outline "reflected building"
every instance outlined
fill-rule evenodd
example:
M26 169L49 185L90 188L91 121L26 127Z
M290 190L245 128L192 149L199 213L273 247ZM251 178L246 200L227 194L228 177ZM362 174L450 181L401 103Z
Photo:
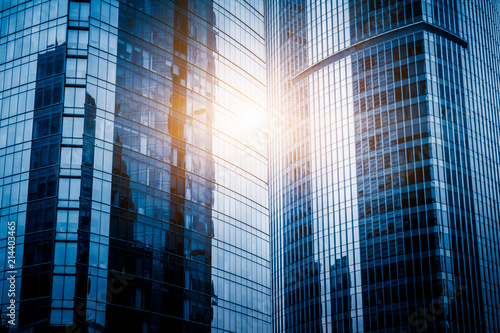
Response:
M200 1L98 0L89 2L61 0L20 3L14 0L1 3L0 70L1 111L0 146L1 231L7 229L7 221L17 222L17 326L18 332L163 332L271 332L267 184L267 144L265 102L265 62L263 1ZM0 290L7 288L6 241L0 248ZM1 315L4 320L9 300L5 294L1 299ZM6 239L6 230L0 237Z
M500 212L496 201L499 195L498 122L500 72L496 52L500 46L498 4L491 1L478 4L472 2L420 0L408 1L291 1L266 2L269 108L275 131L271 134L270 163L270 200L273 297L273 327L276 332L322 331L331 332L497 332L500 325L499 272L498 217ZM309 263L318 264L319 307L313 311L288 302L289 271L308 272ZM302 240L289 232L293 228L311 230L310 237ZM291 215L307 206L309 218L297 221ZM295 277L304 285L314 285L298 272ZM305 304L310 298L298 293L296 304ZM295 311L297 320L287 320L287 314ZM297 172L305 163L307 172Z
M332 332L346 333L353 332L352 327L352 321L350 316L351 306L350 287L351 289L351 277L349 272L349 268L346 255L343 258L337 259L330 269L331 298Z
M321 262L315 256L318 250L314 235L318 231L313 219L313 213L311 161L311 144L301 139L310 136L309 97L309 88L303 84L293 88L289 83L292 74L307 63L307 22L301 14L306 2L300 0L295 2L281 1L272 6L273 13L268 13L267 29L270 34L270 25L281 28L273 31L275 35L271 38L272 44L268 46L268 52L276 52L269 59L268 68L274 68L279 75L268 75L268 84L274 88L269 96L268 103L270 107L278 107L284 112L271 119L270 126L280 131L280 136L271 146L270 156L280 155L270 167L270 184L275 187L271 191L270 203L271 219L271 253L274 264L271 275L274 321L273 325L276 331L297 332L324 332L321 328L321 319L322 315L320 281Z

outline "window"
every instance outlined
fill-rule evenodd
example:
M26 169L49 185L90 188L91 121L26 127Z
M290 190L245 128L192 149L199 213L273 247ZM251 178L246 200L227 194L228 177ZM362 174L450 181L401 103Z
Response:
M51 138L34 141L31 154L31 169L35 169L59 163L59 141L57 137L51 137Z
M36 111L34 119L33 139L39 138L58 133L60 132L61 114L62 108L58 106L56 107L51 107L44 109Z
M68 30L68 48L71 49L87 49L88 42L89 32L85 30L70 30L72 29Z

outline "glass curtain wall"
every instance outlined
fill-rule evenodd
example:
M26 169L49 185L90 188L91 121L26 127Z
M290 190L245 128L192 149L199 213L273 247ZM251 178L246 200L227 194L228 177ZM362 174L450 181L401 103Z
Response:
M19 322L17 328L39 332L80 331L187 332L270 332L270 298L265 61L263 1L193 1L105 0L79 1L57 0L30 2L13 0L0 3L0 88L1 108L0 139L1 239L5 240L8 221L17 222L17 253ZM0 289L7 287L6 241L0 244ZM1 315L5 320L8 298L2 294Z
M466 1L395 1L336 0L332 1L270 1L266 2L267 28L269 109L272 120L279 124L271 134L270 173L270 198L273 293L273 327L278 332L300 332L305 328L317 332L390 332L413 331L446 332L497 332L499 316L498 281L499 274L498 245L499 230L495 223L500 211L494 202L500 191L498 180L498 148L493 142L499 127L494 114L499 108L497 86L500 79L498 67L498 7L492 2L481 3L481 12L474 11L476 4ZM302 247L289 260L289 243L309 244L288 231L298 225L312 231L310 246ZM309 185L306 200L310 218L297 222L289 212L300 211L302 203L296 191L306 178ZM286 172L300 166L300 157L309 163L308 177L300 178ZM296 300L289 302L291 282L308 287L309 293L295 293ZM307 121L287 121L294 112L307 116ZM289 144L293 139L306 155L296 154ZM311 303L316 298L320 305L314 309L297 306ZM319 287L311 282L314 275L318 275ZM297 40L303 40L301 47L292 47ZM315 270L310 269L310 262L316 263ZM293 8L293 15L282 8ZM291 66L299 58L300 66ZM290 22L293 32L283 21ZM296 138L290 133L302 133Z

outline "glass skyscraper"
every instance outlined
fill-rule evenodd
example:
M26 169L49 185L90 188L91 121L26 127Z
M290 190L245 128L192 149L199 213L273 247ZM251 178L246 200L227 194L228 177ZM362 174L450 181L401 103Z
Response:
M270 195L273 332L500 332L500 205L500 151L499 147L500 75L500 9L498 1L432 0L324 0L266 1L266 30L268 81L268 105L273 132L270 137Z
M9 276L7 234L9 222L16 222L16 325L10 327L28 332L271 332L267 174L266 94L263 1L111 0L71 1L66 0L0 1L0 199L0 310L3 328L7 327Z

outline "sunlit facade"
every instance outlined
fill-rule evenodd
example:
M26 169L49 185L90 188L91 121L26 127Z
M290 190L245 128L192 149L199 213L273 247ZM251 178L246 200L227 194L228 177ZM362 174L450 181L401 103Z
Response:
M263 1L172 1L160 0L24 1L0 1L0 195L0 290L7 290L7 222L17 222L17 328L35 332L271 332L268 228L266 103ZM6 326L7 293L1 292L1 325Z
M498 138L500 127L499 7L497 1L369 1L365 0L289 1L266 1L266 30L268 81L268 105L273 131L270 136L270 199L273 332L500 332L500 232L499 228L500 164Z

